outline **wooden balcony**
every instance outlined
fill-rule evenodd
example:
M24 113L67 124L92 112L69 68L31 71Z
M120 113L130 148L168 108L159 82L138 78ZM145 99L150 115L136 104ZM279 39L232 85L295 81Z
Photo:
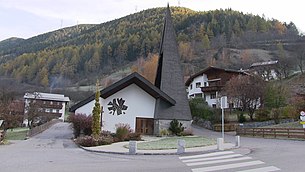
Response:
M62 109L63 106L60 102L59 106L57 103L51 104L45 103L45 104L41 102L37 102L37 106L41 108L57 109Z
M210 92L221 91L221 89L225 86L223 85L217 85L213 86L201 87L202 92Z

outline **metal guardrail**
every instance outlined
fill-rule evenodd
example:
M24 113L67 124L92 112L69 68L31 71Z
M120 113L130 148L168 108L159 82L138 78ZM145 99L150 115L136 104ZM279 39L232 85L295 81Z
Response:
M305 139L305 129L299 128L237 128L236 130L236 134L239 135L246 135L262 137L265 138L263 137L284 138L292 138L301 139L299 138Z
M44 131L53 125L59 122L62 122L62 120L58 119L54 119L50 121L39 126L33 128L28 131L27 136L30 137L34 136Z

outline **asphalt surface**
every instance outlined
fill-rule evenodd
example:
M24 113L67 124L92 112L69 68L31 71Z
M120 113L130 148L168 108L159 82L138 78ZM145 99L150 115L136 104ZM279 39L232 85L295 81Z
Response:
M197 155L203 153L197 153L182 155L122 155L102 153L95 153L86 151L76 146L71 139L72 137L72 130L69 124L65 123L58 123L53 126L44 132L30 139L24 141L20 141L10 145L0 146L0 172L34 172L39 171L50 172L61 171L65 172L91 171L105 171L109 172L120 171L128 171L168 172L166 171L182 172L194 170L213 169L213 171L217 168L221 169L231 164L219 164L209 167L203 167L199 165L194 167L190 166L183 160L179 159L180 157ZM269 168L283 171L304 172L305 152L305 141L299 141L256 138L241 137L241 149L230 150L232 155L242 154L242 158L247 157L254 158L253 163L263 163L263 165L254 165L261 169ZM193 130L195 134L215 138L221 137L221 133L214 132L198 127L194 126ZM225 135L225 141L234 143L235 139L234 133L229 133ZM223 169L217 171L235 171L235 169ZM242 162L238 164L243 165L249 162ZM248 169L248 167L243 167L243 170Z
M0 146L0 172L38 172L42 171L47 172L66 172L103 171L110 172L125 171L129 172L140 171L158 172L163 171L168 172L172 171L181 172L190 171L190 168L186 166L179 160L177 155L160 155L156 156L138 155L120 155L112 154L94 153L83 150L76 146L71 139L72 137L72 131L70 125L66 123L57 123L49 129L38 135L28 140L18 142L10 145Z

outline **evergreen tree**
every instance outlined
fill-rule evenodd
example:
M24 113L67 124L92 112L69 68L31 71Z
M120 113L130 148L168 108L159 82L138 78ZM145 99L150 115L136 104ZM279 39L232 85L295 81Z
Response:
M98 138L101 132L101 107L99 102L100 94L98 81L97 80L96 86L95 103L95 105L92 112L92 135L94 138Z

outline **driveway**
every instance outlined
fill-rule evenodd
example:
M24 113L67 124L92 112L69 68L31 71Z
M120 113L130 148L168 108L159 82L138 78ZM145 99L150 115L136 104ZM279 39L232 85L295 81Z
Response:
M125 171L129 172L139 171L158 172L162 171L169 172L171 171L180 172L190 171L190 168L185 166L178 158L175 154L171 156L167 155L154 156L136 155L137 156L95 153L84 151L76 146L71 139L73 135L70 125L67 123L57 123L49 129L38 135L30 139L5 146L0 146L0 172L38 172L42 171L47 172L64 172L105 171L110 172Z

